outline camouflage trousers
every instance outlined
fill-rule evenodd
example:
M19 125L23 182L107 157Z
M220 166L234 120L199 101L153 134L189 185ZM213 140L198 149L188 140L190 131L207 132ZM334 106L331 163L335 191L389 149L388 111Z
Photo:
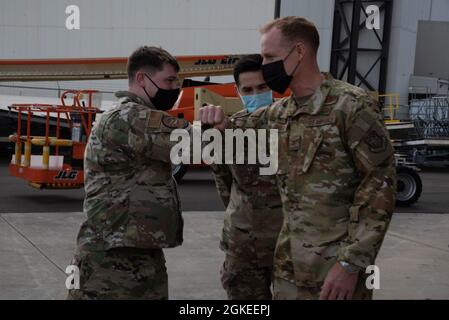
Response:
M273 300L318 300L321 292L321 287L300 287L289 281L281 278L275 277L273 287ZM372 290L367 289L365 283L366 277L360 276L356 286L352 300L372 300Z
M80 277L80 289L73 289L69 290L67 300L103 299L125 299L136 300L140 299L157 300L164 300L168 299L168 284L167 273L165 265L165 258L162 249L117 248L115 248L105 251L94 251L96 252L81 251L77 252L71 264L78 266Z
M259 267L256 261L249 261L227 254L226 255L225 261L220 271L222 284L227 293L228 299L233 300L272 300L272 295L271 289L272 281L272 267Z

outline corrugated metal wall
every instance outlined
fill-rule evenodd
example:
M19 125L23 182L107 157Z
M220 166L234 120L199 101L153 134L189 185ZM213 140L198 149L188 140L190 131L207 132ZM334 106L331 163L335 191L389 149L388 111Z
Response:
M176 55L202 54L241 53L259 52L259 35L258 28L274 16L275 0L73 0L0 0L0 58L50 58L118 56L127 56L133 49L142 44L160 45ZM449 0L394 0L387 84L387 91L401 93L401 103L406 101L410 75L413 74L418 20L449 21ZM318 56L319 64L323 71L329 70L331 46L334 0L281 0L281 16L294 15L307 17L315 23L320 32L321 44ZM97 81L95 82L61 82L57 84L62 88L67 87L79 88L92 86L107 91L113 91L126 85L125 81ZM65 8L73 4L78 5L81 12L81 29L69 31L65 26L66 15ZM0 87L0 93L24 94L26 89L13 90ZM38 83L37 86L48 86L57 87L54 83Z
M274 16L274 0L100 0L0 0L0 58L49 58L126 56L136 47L143 44L159 45L176 55L231 53L242 53L258 51L259 46L258 27ZM65 10L68 5L77 5L80 10L81 30L66 30L65 23L67 16Z
M60 58L101 57L127 56L137 47L144 44L161 46L175 55L189 55L235 53L259 53L259 27L274 17L275 0L102 0L0 0L0 59ZM114 91L127 85L125 81L95 81L81 82L58 82L61 88L69 87L78 88L92 87L107 91ZM68 16L65 11L68 5L77 5L80 10L80 30L66 30L66 20ZM40 90L15 89L0 87L0 94L39 94ZM42 87L57 87L56 83L27 83L26 85ZM45 96L54 96L58 91L46 91Z

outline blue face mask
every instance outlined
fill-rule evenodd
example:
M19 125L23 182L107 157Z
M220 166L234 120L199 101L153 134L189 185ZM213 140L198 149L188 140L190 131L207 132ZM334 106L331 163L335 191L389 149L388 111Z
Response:
M240 95L241 98L244 105L248 111L248 112L252 112L261 107L269 105L273 102L272 92L271 90L266 92L258 94L250 95Z

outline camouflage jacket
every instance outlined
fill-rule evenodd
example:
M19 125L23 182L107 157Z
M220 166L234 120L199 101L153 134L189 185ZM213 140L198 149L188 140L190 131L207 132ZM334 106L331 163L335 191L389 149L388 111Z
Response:
M275 246L282 222L282 204L276 182L276 176L259 175L259 166L255 164L242 164L224 165L211 165L219 194L226 208L220 246L226 253L256 263L259 267L272 266ZM246 109L233 115L232 120L237 128L241 124L240 117L246 118L248 114Z
M84 211L87 215L87 220L82 224L78 237L78 246L92 249L105 250L116 247L161 248L178 246L183 242L183 223L176 183L172 177L170 151L175 142L170 141L170 132L176 128L191 128L187 121L175 118L147 104L139 97L129 92L117 92L116 96L120 99L119 104L111 110L103 114L94 125L86 147L84 164L85 176L85 190Z
M394 208L396 192L396 174L394 164L394 152L377 103L364 90L333 78L327 73L321 87L306 101L300 105L293 96L276 101L271 106L254 111L246 120L246 127L279 129L279 160L277 178L284 210L284 221L275 252L275 275L295 283L299 286L321 286L330 268L338 261L346 261L363 269L374 263L388 227Z

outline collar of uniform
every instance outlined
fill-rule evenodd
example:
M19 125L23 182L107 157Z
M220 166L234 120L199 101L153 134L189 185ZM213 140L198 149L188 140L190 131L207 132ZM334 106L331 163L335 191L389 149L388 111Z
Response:
M288 116L294 116L303 113L313 115L319 114L323 106L323 105L327 103L330 97L328 97L330 91L333 78L330 73L323 73L324 79L320 87L316 90L312 96L301 104L298 103L292 93L291 97L290 102L288 106Z
M156 109L154 105L150 102L147 102L143 99L137 95L131 92L127 91L119 91L115 93L115 95L118 99L119 98L120 103L122 103L126 101L126 100L134 102L141 105L144 105L152 109Z

